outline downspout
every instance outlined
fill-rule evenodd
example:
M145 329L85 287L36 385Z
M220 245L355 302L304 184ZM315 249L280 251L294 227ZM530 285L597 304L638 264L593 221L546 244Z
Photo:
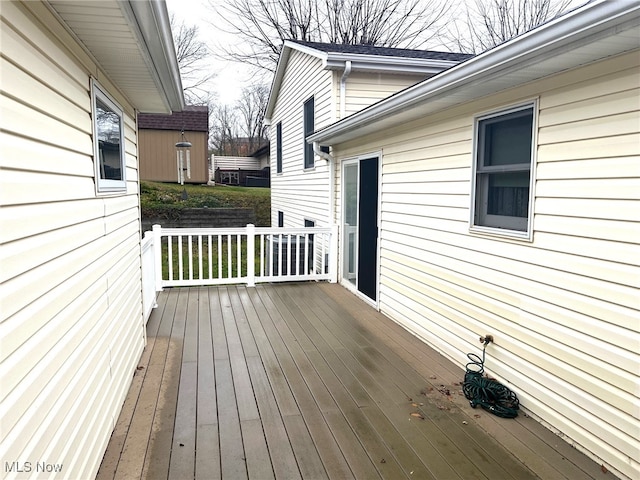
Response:
M333 225L335 181L335 163L334 159L330 153L322 151L318 142L313 142L313 147L314 153L322 158L328 162L329 170L329 191L328 214L327 218L328 222L327 226L330 227Z
M345 68L340 80L340 117L341 119L345 117L346 109L346 82L351 72L352 68L352 63L349 59L345 63Z

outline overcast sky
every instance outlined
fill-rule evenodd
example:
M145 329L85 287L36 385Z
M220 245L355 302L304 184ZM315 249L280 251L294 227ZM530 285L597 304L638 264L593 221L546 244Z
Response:
M197 25L199 29L199 37L211 50L220 42L226 43L223 32L215 28L215 16L209 6L208 0L166 0L167 7L170 15L174 13L178 20L184 20L186 25ZM217 75L211 82L211 90L218 93L217 102L225 104L233 104L239 97L241 89L249 80L249 71L239 63L222 61L214 56L209 57L210 70Z

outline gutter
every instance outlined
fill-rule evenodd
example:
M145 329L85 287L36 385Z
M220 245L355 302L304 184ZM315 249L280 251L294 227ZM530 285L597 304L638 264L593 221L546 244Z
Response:
M397 73L400 74L436 74L446 69L448 69L460 63L460 61L454 61L450 60L417 58L384 56L360 54L350 54L330 52L327 56L323 63L324 68L328 70L338 70L344 68L345 62L351 62L354 70L363 71Z
M627 1L611 2L607 0L601 0L589 4L505 43L371 106L357 113L326 127L307 137L308 141L328 144L346 140L358 135L355 130L401 113L420 103L436 99L450 98L448 106L467 101L494 92L487 92L481 88L469 89L470 85L485 85L507 71L522 70L524 67L571 50L586 44L585 38L595 41L608 33L607 29L614 28L618 32L623 30L620 26L626 22L637 26L640 6L635 2ZM454 100L452 93L463 91L468 95ZM565 69L580 65L581 59L576 57L573 64L567 64Z
M183 90L167 8L165 2L153 1L146 2L130 0L125 2L119 2L124 14L130 17L130 23L138 34L141 43L149 54L148 61L158 88L164 93L169 111L182 111L185 107Z

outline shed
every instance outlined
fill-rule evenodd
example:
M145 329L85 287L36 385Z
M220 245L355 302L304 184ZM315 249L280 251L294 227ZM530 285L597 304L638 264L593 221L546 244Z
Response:
M208 122L209 112L207 106L186 106L184 110L179 112L173 112L169 115L147 114L142 113L138 115L140 160L140 176L141 180L165 182L178 182L178 177L175 144L182 140L184 132L184 139L192 144L190 155L191 159L191 178L185 179L188 183L207 183L209 179L208 152Z

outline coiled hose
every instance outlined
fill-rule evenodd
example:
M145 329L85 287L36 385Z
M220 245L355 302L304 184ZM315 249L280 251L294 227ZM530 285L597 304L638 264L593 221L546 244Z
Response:
M498 382L483 375L484 371L485 353L486 347L489 342L485 340L482 353L482 358L473 353L466 354L470 361L466 366L466 371L462 388L464 395L469 401L472 408L479 406L493 414L503 418L514 418L518 415L519 405L519 401L516 394L507 387Z

